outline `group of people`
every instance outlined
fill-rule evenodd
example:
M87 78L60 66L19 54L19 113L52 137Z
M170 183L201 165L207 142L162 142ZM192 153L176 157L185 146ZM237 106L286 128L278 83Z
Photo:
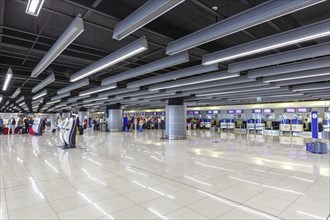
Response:
M12 115L6 122L0 117L0 134L13 134L11 135L17 134L21 134L28 133L29 129L33 124L34 118L33 116L23 117L25 118L19 117L15 119Z
M201 120L198 118L188 118L187 121L187 125L188 123L191 127L191 129L199 129L201 124Z
M144 118L136 117L132 116L132 117L125 116L123 122L124 120L124 125L123 129L124 131L127 130L127 131L136 130L140 127L143 129L164 129L165 127L165 120L160 117L154 117Z

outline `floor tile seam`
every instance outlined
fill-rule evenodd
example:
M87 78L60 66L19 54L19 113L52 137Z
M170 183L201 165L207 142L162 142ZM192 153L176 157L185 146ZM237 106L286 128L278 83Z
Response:
M24 165L29 173L30 173L31 177L37 186L41 193L42 193L48 204L51 208L58 218L59 218L59 217L56 211L48 199L45 195L45 194L33 177L31 172L30 171L25 165L24 163ZM46 217L45 215L44 217Z
M210 218L201 213L190 208L189 206L195 203L199 202L204 199L208 197L204 196L202 198L195 201L186 205L182 205L183 208L186 208L203 216L207 218L208 219Z
M9 219L9 212L7 198L6 192L6 188L5 183L3 179L3 175L1 172L0 176L1 174L1 177L3 185L3 190L5 198L6 206L6 211L8 219ZM0 169L2 166L0 162L0 164Z
M272 216L277 217L275 216L270 213L265 212L254 208L252 207L250 207L239 202L237 202L233 200L220 196L213 193L208 192L202 189L197 188L188 184L183 183L175 181L175 180L168 178L164 176L162 176L156 173L151 172L141 168L135 166L131 166L137 169L142 170L146 172L150 173L154 175L159 176L163 178L167 179L180 184L187 185L189 187L205 192L213 195L214 196L222 198L230 201L236 203L240 204L242 206L248 207L248 208L259 211L263 213L265 213ZM102 155L102 156L107 158L106 156ZM116 159L108 158L114 160Z
M280 212L278 216L279 216L283 213L292 205L299 199L304 195L299 195L296 199L289 204L285 209ZM304 193L310 189L314 184L313 184L309 186L304 192ZM330 217L330 214L329 215Z

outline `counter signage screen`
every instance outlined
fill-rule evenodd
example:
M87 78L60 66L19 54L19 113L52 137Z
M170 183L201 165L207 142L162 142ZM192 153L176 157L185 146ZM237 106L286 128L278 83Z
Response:
M238 109L239 110L235 110L236 114L240 114L244 113L244 110Z
M234 110L227 110L227 114L234 114Z
M218 110L216 110L212 112L215 114L218 114Z
M143 112L139 114L143 115L147 115L146 114L145 112Z
M261 113L261 109L255 109L254 108L253 113Z
M293 108L287 108L286 111L288 113L295 113L295 109Z
M299 108L296 110L300 113L307 113L307 108Z
M272 111L272 109L263 109L263 112L266 113L271 113Z
M207 114L213 114L213 111L207 111Z
M194 115L194 113L195 112L191 111L190 110L189 115Z
M328 112L330 112L330 107L328 107Z
M162 115L165 115L165 112L162 112Z
M199 111L194 111L194 114L199 114Z

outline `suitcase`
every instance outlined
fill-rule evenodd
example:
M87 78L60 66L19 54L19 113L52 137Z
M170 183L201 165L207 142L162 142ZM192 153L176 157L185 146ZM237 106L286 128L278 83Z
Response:
M20 129L19 127L16 127L14 131L14 134L18 134Z
M79 135L83 135L84 130L83 127L79 127L78 129Z
M34 132L31 126L29 132L31 135L34 135Z
M8 135L8 127L5 127L3 130L4 135Z
M52 133L55 133L56 132L56 128L54 129L52 129Z
M328 151L328 147L326 143L324 143L320 142L320 154L326 154Z
M143 131L142 126L139 126L139 132L142 132Z

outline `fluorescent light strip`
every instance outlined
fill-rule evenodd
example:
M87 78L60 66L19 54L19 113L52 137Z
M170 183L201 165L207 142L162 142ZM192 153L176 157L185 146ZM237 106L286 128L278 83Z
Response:
M24 96L20 97L20 98L16 100L16 103L19 103L23 101L24 100Z
M80 92L79 95L79 96L83 96L92 94L108 90L112 89L117 88L117 84L113 83L115 84L112 84L104 86L100 86L84 91Z
M235 91L229 91L225 92L213 93L201 94L197 94L196 97L210 96L217 95L228 94L240 92L242 91L237 90ZM253 89L247 89L243 91L242 92L256 91L265 90L278 89L279 87L274 86L272 87L265 88Z
M7 71L7 72L3 86L2 90L5 91L7 90L11 80L13 76L13 73L11 67L9 67Z
M90 79L86 78L71 84L57 91L57 94L61 94L72 91L73 90L89 85L89 80Z
M62 100L58 99L60 100L50 101L45 104L50 105L60 102Z
M241 75L238 73L229 73L226 71L220 71L222 72L218 72L209 74L202 76L193 77L180 80L176 81L169 82L156 85L152 85L149 87L149 91L154 91L164 89L190 85L202 83L219 80L237 77Z
M321 68L329 68L330 60L330 56L325 56L327 57L318 58L314 59L295 62L276 66L272 67L262 68L254 70L248 71L248 78L253 78L269 76L273 76L288 73L303 71L320 69ZM326 70L322 72L329 72Z
M48 77L43 80L38 84L32 88L32 93L35 93L45 87L51 83L55 81L55 74L53 73L51 73Z
M316 86L308 84L300 86L301 85L295 86L293 86L293 90L291 91L304 91L315 90L326 89L330 88L330 84L328 83L319 83L319 85L316 85Z
M149 0L144 4L123 20L119 23L116 26L113 33L113 39L121 40L130 34L141 28L152 21L165 13L185 1L183 0L159 0L155 1L153 0Z
M309 83L313 83L320 82L329 81L330 79L329 75L319 76L312 77L306 78L302 77L301 79L296 79L283 81L275 82L275 85L280 86L296 85Z
M57 100L63 98L70 96L71 96L71 93L69 92L67 93L66 93L54 96L51 98L51 101Z
M144 37L139 38L139 39L107 56L98 61L83 69L77 72L70 77L70 82L75 82L81 79L91 75L97 72L109 67L126 59L139 53L148 49L147 41L145 37Z
M3 99L2 95L0 95L0 104L2 100Z
M76 17L70 24L59 38L47 53L37 65L33 70L31 74L31 77L35 78L40 74L69 46L84 30L83 19L79 17Z
M192 89L194 90L203 89L211 87L217 87L221 86L234 85L240 83L251 82L256 81L256 79L248 78L245 76L240 76L242 77L230 78L232 79L227 79L211 82L202 83L198 84L195 84L193 88L190 86L183 86L172 88L170 88L166 89L166 92L169 93L183 91L191 91Z
M100 97L102 98L95 97L91 97L93 98L85 99L84 98L83 103L97 101L102 100L106 100L109 98L105 97Z
M83 96L79 96L71 97L66 100L69 102L74 102L78 100L84 99L85 98L89 98L90 96L91 95L87 95Z
M47 90L46 89L37 94L32 97L32 100L35 100L46 95L47 95Z
M298 28L281 33L264 38L233 47L224 50L209 54L203 56L202 65L208 65L221 62L262 52L282 47L299 43L306 41L315 39L323 37L330 35L330 30L329 19L327 19L322 21Z
M101 85L107 85L113 83L136 77L156 71L162 69L177 65L189 61L189 57L187 52L185 52L173 56L169 56L164 58L144 65L139 67L135 68L129 70L115 75L107 78L103 79Z
M328 66L327 68L323 68L310 70L296 72L284 74L273 76L263 78L263 82L274 82L290 80L297 79L314 77L319 76L330 75L330 69ZM330 63L329 64L330 66ZM330 81L330 78L329 79Z
M11 97L11 99L12 99L16 98L21 91L21 90L20 86L19 88L17 88Z
M28 15L38 16L44 2L44 0L29 0L25 13L30 14Z
M119 94L131 92L140 90L140 88L130 88L132 89L124 88L119 88L121 89L116 89L114 90L101 93L98 94L98 97L107 97L117 95Z
M42 96L41 98L39 98L31 102L31 104L41 103L45 100L44 99Z
M307 59L323 56L329 55L329 50L330 44L328 41L327 43L319 44L288 51L274 54L257 58L239 62L237 62L230 64L229 63L228 72L241 72L239 71L254 69L273 65L277 65L282 63L286 63L295 61Z
M144 79L135 81L127 84L127 88L137 88L141 86L148 85L152 85L152 84L171 80L175 80L181 78L188 77L199 74L218 70L218 66L219 65L216 64L212 65L205 66L201 65L198 65L182 69L159 75L153 77L149 77Z
M266 22L285 15L290 14L294 12L319 3L324 2L324 0L318 1L302 1L298 0L280 1L267 1L250 9L244 11L240 13L218 22L193 33L183 37L177 40L170 42L167 47L166 54L171 55L187 50L212 41L216 40L252 27Z

